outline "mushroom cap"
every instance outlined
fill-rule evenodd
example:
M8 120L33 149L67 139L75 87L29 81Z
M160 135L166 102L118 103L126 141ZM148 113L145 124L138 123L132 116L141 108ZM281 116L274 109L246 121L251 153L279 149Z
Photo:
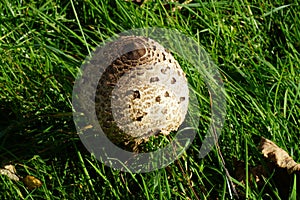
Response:
M102 52L102 56L106 57L111 57L112 61L106 69L100 66L104 71L98 83L95 99L95 104L96 114L103 130L110 140L115 143L121 143L138 139L146 139L151 136L160 133L167 135L172 131L176 131L184 120L188 107L189 93L188 86L185 74L178 63L174 58L171 53L164 49L160 44L153 40L142 36L123 36L117 40L107 44Z

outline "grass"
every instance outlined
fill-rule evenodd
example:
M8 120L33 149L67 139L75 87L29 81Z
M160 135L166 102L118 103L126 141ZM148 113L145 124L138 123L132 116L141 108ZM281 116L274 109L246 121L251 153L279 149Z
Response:
M20 182L14 182L1 175L0 190L0 199L166 199L230 199L226 178L216 148L203 159L197 158L201 143L201 139L206 132L209 119L207 108L209 102L205 85L199 78L190 76L199 94L203 96L201 104L206 105L199 110L204 113L199 128L199 134L192 145L182 157L164 169L142 174L126 173L107 168L86 151L76 134L72 119L71 107L72 87L78 71L85 58L103 41L124 30L135 28L152 27L173 28L199 41L219 68L224 80L227 94L227 112L225 124L219 142L228 170L234 175L234 159L246 161L247 165L254 166L262 162L262 155L258 151L256 137L263 136L272 140L292 155L295 160L299 162L300 104L300 49L299 2L289 0L263 1L265 0L203 1L196 0L174 11L170 8L178 4L161 1L149 1L142 6L119 0L110 1L106 0L71 1L49 0L42 3L31 1L10 1L2 0L0 4L0 110L0 156L1 164L14 163L20 176L29 174L41 179L44 183L41 188L30 191ZM279 198L278 190L270 178L263 189L250 187L250 182L237 188L246 198L253 199ZM298 185L295 180L291 185L290 193L292 200L297 198Z

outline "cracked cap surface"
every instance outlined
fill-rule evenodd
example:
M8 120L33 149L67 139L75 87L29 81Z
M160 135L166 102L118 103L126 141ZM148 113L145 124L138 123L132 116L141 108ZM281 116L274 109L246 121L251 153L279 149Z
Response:
M188 86L185 74L178 63L171 54L158 43L151 39L139 36L123 36L117 40L107 44L97 55L97 60L101 60L101 56L106 60L112 59L113 60L104 71L98 83L95 99L95 104L96 114L103 130L110 140L116 143L131 141L137 139L146 139L150 136L162 133L166 135L173 131L177 130L184 120L187 112L189 96ZM102 68L105 66L98 66Z

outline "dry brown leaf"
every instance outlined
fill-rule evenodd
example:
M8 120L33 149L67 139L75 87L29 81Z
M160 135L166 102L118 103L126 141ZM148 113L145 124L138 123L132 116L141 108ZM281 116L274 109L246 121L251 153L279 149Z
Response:
M300 164L296 163L290 155L285 151L279 147L274 143L272 141L262 137L261 140L259 148L266 159L267 163L266 164L269 169L269 172L271 172L275 169L272 179L276 185L277 188L279 192L280 197L283 199L288 199L289 193L289 189L290 189L293 178L292 174L297 174L295 175L299 176L300 172ZM298 177L297 179L297 185L300 185L300 182Z
M14 181L19 181L19 177L16 174L16 170L14 166L12 165L5 165L3 169L0 169L0 173L1 175L5 175L10 179Z
M288 173L291 174L295 172L300 172L300 164L296 163L290 155L285 151L276 145L276 144L269 140L263 137L261 139L260 148L264 156L265 157L276 164L276 166L282 168L287 169Z
M270 177L272 173L272 180L275 184L277 189L278 189L279 195L282 199L288 199L289 194L289 190L291 186L291 183L293 179L293 174L299 176L300 172L300 164L296 163L290 155L270 140L263 137L261 137L260 145L258 147L261 151L265 159L265 165L258 165L254 167L248 166L249 172L250 177L255 178L247 181L250 181L250 187L253 187L253 183L256 182L256 185L261 189L265 183L264 179ZM238 181L244 185L245 185L246 177L245 163L243 161L239 161L235 160L234 162L235 170L235 176ZM299 183L297 182L297 186L300 185L300 180ZM267 188L266 191L271 193ZM300 179L297 177L297 181Z
M0 169L0 173L1 175L5 175L10 179L14 181L19 181L19 177L12 173L8 170L4 169Z
M1 175L5 175L9 178L14 181L22 181L26 187L30 190L32 190L34 189L42 186L42 182L38 179L33 176L29 175L28 175L24 178L21 177L17 175L17 172L14 166L12 165L5 165L4 167L0 169L0 173Z
M40 180L33 176L29 175L26 176L26 177L22 179L22 181L26 187L30 190L33 190L34 189L42 186L42 182Z

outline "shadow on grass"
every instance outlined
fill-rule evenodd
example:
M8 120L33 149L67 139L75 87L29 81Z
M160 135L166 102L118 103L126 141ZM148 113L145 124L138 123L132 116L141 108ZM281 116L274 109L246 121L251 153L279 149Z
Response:
M117 171L104 166L92 156L85 148L81 142L76 132L73 122L72 116L67 116L57 117L57 115L50 115L41 117L21 118L18 119L8 107L3 106L1 109L0 124L1 128L0 149L0 163L1 167L7 164L12 164L16 166L17 172L21 177L30 174L42 180L44 184L43 189L36 190L34 194L42 196L49 193L53 197L74 197L99 198L112 195L109 189L109 185L115 187L118 193L139 198L144 196L137 181L139 177L133 178L131 174ZM104 175L103 177L87 162L91 160ZM25 188L19 187L20 191L24 194L31 195ZM122 186L120 176L122 176L124 186ZM129 193L126 188L131 188ZM11 190L9 195L14 195Z

